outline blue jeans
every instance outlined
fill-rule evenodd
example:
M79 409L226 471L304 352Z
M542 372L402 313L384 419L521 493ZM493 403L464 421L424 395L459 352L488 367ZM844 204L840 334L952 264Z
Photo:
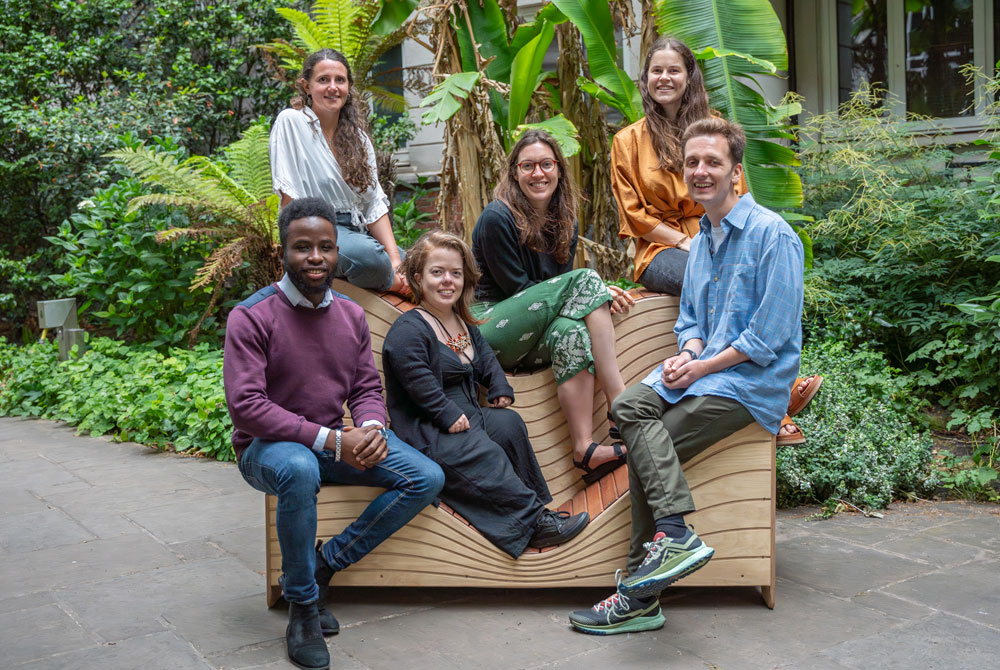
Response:
M638 282L649 290L679 296L682 288L686 265L689 253L680 249L672 247L660 251L656 254L639 279Z
M391 260L382 244L367 232L361 232L349 227L337 225L339 258L336 275L353 285L378 291L387 291L392 285L395 279Z
M371 502L358 518L322 546L323 556L336 572L358 561L411 519L436 498L444 483L444 475L438 465L388 431L388 455L379 465L361 472L343 462L335 462L332 452L317 453L302 444L291 442L273 442L255 439L241 455L238 466L245 480L256 489L278 497L276 524L282 560L284 598L289 602L308 603L318 598L318 588L314 578L317 523L316 501L321 482L349 485L371 486L387 489Z

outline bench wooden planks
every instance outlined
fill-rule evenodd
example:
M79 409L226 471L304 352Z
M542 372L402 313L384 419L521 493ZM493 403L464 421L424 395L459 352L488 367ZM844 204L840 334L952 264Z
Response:
M614 572L626 563L630 526L627 469L623 467L588 488L573 465L568 433L556 396L556 387L550 369L537 372L508 376L516 396L515 408L523 417L556 507L574 513L585 510L593 517L586 530L569 543L541 551L529 549L516 561L499 550L447 506L429 507L362 560L334 576L334 586L467 586L528 588L582 586L614 587ZM709 565L678 583L687 586L760 586L766 606L774 607L775 437L754 424L707 449L683 466L698 510L686 518L717 552ZM626 386L640 380L657 364L677 349L672 329L677 315L676 297L633 291L638 302L628 315L616 318L616 351ZM349 524L380 491L369 487L323 486L318 497L318 537L329 538ZM411 306L396 296L378 294L337 281L333 288L361 304L368 318L376 364L381 374L381 350L385 335L396 317ZM274 523L276 497L265 496L267 603L272 607L280 597L281 556ZM607 435L606 405L599 393L595 400L594 422L596 435Z

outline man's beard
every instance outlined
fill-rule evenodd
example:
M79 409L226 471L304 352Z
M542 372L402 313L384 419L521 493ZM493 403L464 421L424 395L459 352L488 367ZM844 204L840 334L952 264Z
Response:
M312 286L308 283L304 274L293 269L287 261L283 260L284 268L294 286L306 297L317 295L324 295L326 291L332 284L334 276L332 271L328 271L327 278L323 285L317 286Z

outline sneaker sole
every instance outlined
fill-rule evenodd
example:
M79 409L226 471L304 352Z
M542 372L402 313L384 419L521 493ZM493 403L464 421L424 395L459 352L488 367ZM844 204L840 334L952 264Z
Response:
M664 626L665 620L662 612L658 612L654 617L640 617L613 625L593 626L579 623L570 619L571 626L584 633L596 635L609 635L633 632L640 632L660 629Z
M671 584L703 567L714 555L714 549L703 544L699 549L695 550L694 554L671 571L657 575L653 575L633 584L627 584L623 581L619 587L622 593L631 597L643 598L658 594L664 589Z

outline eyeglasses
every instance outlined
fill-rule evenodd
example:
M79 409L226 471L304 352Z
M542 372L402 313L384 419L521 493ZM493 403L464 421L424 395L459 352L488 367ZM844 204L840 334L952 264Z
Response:
M541 168L544 173L550 173L555 169L558 164L558 161L553 159L545 159L541 161L526 160L516 164L521 174L528 175L532 174L535 170L536 166Z

